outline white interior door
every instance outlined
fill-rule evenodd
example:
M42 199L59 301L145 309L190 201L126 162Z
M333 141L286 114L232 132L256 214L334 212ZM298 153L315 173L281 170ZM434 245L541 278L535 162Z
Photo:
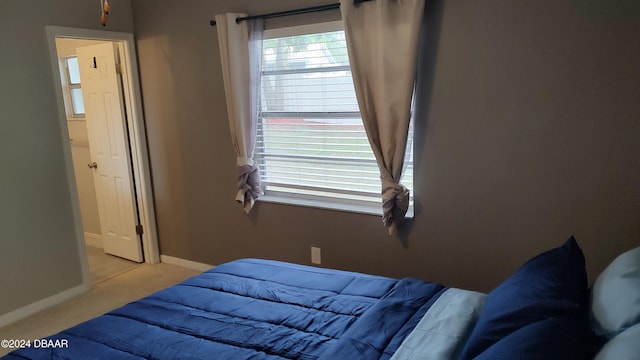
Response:
M120 75L116 72L116 61L117 47L113 42L77 48L77 55L79 64L91 158L90 168L92 168L96 191L103 242L105 252L138 262L143 262L141 241L137 231L138 220L130 159L126 119Z

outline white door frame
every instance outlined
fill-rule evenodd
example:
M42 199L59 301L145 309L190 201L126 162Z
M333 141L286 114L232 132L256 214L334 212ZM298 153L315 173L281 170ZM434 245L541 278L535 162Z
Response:
M160 257L157 236L149 160L145 127L144 123L136 53L133 34L128 33L54 26L46 26L46 33L54 82L64 155L77 241L84 286L90 286L91 282L76 182L74 173L73 162L59 68L58 58L56 49L55 38L69 38L121 42L124 46L123 61L128 69L123 79L127 112L132 164L140 222L144 229L142 240L145 262L151 264L160 263Z

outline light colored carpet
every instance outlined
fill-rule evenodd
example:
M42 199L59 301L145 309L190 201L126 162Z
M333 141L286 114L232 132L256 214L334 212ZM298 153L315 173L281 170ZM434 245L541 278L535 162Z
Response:
M58 332L138 299L198 274L198 271L167 264L141 264L128 271L94 285L91 291L0 329L0 339L39 339ZM7 354L11 349L0 349L0 356Z
M128 271L141 264L105 253L103 249L93 246L87 245L88 261L93 284L97 284L110 278Z

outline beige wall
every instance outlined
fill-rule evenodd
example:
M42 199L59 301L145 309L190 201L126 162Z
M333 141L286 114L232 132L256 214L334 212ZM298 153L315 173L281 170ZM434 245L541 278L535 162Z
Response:
M235 171L227 118L216 30L207 24L216 13L239 11L254 14L328 3L335 1L307 1L193 0L186 2L149 0L137 0L133 2L161 250L163 254L205 263L217 264L242 257L263 257L303 263L310 262L310 246L321 246L324 266L395 276L413 276L449 285L486 291L498 284L526 259L575 235L585 252L591 280L615 255L640 243L640 42L640 9L634 0L617 1L615 6L606 0L484 1L428 1L426 51L420 63L420 81L417 101L415 193L417 213L400 238L388 236L378 217L260 202L249 217L234 203ZM299 21L316 20L329 14L309 16Z
M103 29L99 22L99 1L70 0L36 1L32 0L2 0L0 4L0 68L4 69L0 86L0 190L0 285L5 296L0 297L0 315L54 295L81 284L81 272L65 165L60 124L45 30L45 25L52 25L84 28ZM106 30L133 32L130 0L111 0L113 12Z

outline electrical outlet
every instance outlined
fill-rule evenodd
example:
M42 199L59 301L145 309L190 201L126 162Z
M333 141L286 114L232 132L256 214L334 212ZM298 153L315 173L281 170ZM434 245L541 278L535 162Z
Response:
M321 249L318 247L311 247L311 262L314 264L321 264Z

